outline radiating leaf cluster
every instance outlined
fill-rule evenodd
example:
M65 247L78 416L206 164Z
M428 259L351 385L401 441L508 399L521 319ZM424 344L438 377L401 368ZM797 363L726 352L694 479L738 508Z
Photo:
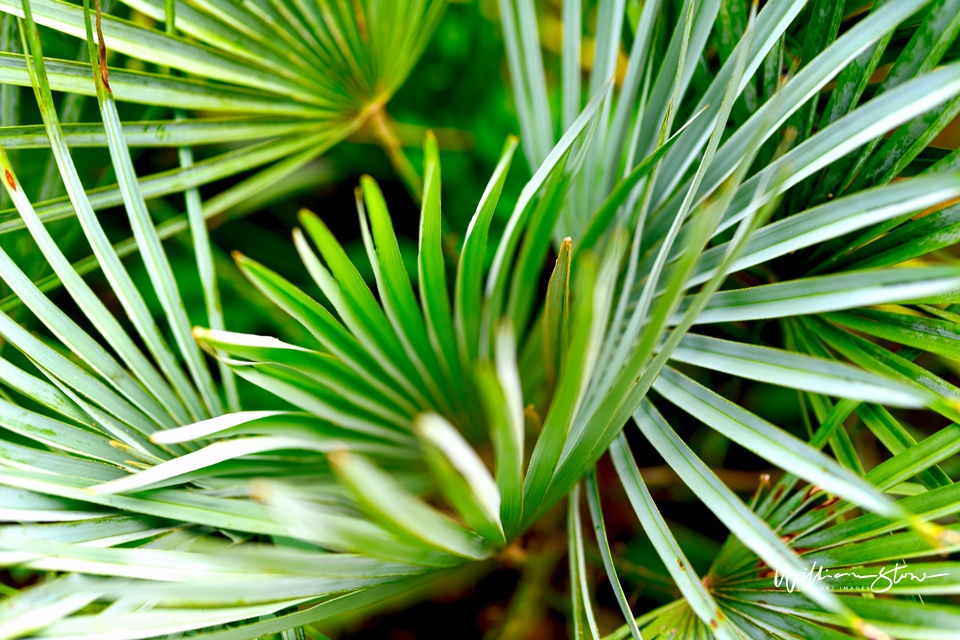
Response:
M565 206L561 234L582 235L587 246L604 246L624 227L634 236L602 359L613 372L648 345L662 356L650 381L653 394L631 410L642 437L732 534L704 580L698 578L653 501L623 435L612 442L612 461L641 524L684 599L633 621L602 524L602 486L592 479L586 492L604 566L629 622L617 637L848 637L815 624L827 623L867 637L951 637L956 611L901 599L889 610L860 594L842 596L801 581L795 594L779 589L770 574L795 575L815 561L833 570L895 561L894 555L848 556L863 538L833 538L835 557L790 521L814 514L819 528L846 526L830 519L857 505L878 515L862 516L893 531L910 522L914 532L904 534L905 558L953 550L955 536L919 523L957 513L959 504L946 499L940 512L923 512L914 500L954 483L937 464L955 454L953 424L938 431L907 424L885 407L921 402L951 424L957 417L950 383L912 361L924 351L950 360L957 285L955 259L942 251L955 242L946 230L957 192L957 154L927 147L957 114L958 72L949 50L960 26L955 2L877 2L865 9L828 2L768 2L758 11L741 2L646 2L633 9L614 0L596 5L596 43L618 42L622 31L633 38L621 84L598 127L596 148ZM553 138L538 31L531 19L532 1L502 1L501 8L528 159L535 163ZM789 474L753 511L704 464L663 417L678 410ZM809 445L703 385L705 370L798 390L804 407ZM582 103L580 37L586 3L565 1L560 123ZM845 426L855 415L893 457L876 467L867 467ZM619 47L595 51L588 94L617 68ZM580 635L598 637L588 606L572 581L572 611L582 611ZM854 380L852 367L883 376L914 398ZM895 481L883 482L881 470L910 458ZM952 594L955 576L930 587L929 594ZM823 492L834 497L823 504L847 507L808 511ZM714 210L706 229L697 224L697 209ZM800 477L814 488L793 493ZM837 462L818 455L827 446Z

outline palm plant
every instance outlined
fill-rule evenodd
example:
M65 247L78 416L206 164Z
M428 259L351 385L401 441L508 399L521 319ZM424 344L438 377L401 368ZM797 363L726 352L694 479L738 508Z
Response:
M22 354L23 365L0 359L4 383L16 396L0 400L0 518L0 555L4 563L54 573L7 600L0 616L0 637L143 638L179 634L223 639L313 633L313 625L522 553L523 535L566 498L572 629L577 637L600 637L581 502L585 494L597 552L627 624L607 637L951 638L960 624L957 607L917 599L957 593L958 565L946 559L910 566L937 578L894 584L885 596L841 595L800 580L796 590L777 589L773 572L791 576L810 564L855 568L952 552L960 546L957 524L937 523L960 507L946 460L960 449L956 387L937 373L955 357L959 271L950 253L960 192L956 152L941 155L928 146L960 107L960 68L945 59L960 22L955 1L911 0L870 4L770 0L761 10L718 0L632 3L602 0L597 9L594 58L585 93L581 85L582 3L565 0L559 128L554 124L532 0L501 1L501 14L526 158L532 172L496 241L490 230L518 141L510 138L472 218L453 271L446 269L441 234L441 174L436 139L426 139L417 275L407 273L384 196L373 179L362 179L356 205L376 296L321 218L304 211L293 244L322 301L250 258L235 257L246 278L316 339L305 345L226 331L217 319L213 278L206 279L211 327L190 329L173 273L143 198L154 195L134 173L128 147L141 135L122 124L114 100L123 74L106 66L111 21L89 6L23 3L24 76L33 88L70 206L134 329L129 335L59 249L3 152L4 185L25 228L85 317L84 327L56 308L7 253L0 253L0 276L46 329L38 337L0 313L0 336ZM123 203L174 349L105 235L74 165L52 98L56 65L43 57L35 20L85 34L103 126L85 134L107 144L118 183L114 203ZM634 612L622 587L603 514L612 489L594 468L607 451L636 516L683 597L650 612ZM701 579L656 505L634 455L655 451L731 533ZM746 502L712 471L671 424L680 411L785 472ZM703 370L797 389L805 407L805 432L784 430L701 383ZM397 46L419 36L389 27L392 3L369 2L363 24ZM855 415L891 455L877 465L861 459L848 430ZM233 374L277 396L274 410L247 410L230 388ZM246 6L253 16L307 15L310 8L279 2ZM622 82L611 86L623 35L631 43ZM217 5L225 25L241 25L235 5ZM194 3L175 6L175 21L199 18ZM289 96L274 78L254 94ZM237 82L216 59L206 75ZM194 216L198 256L206 249L200 216ZM218 385L200 348L220 362ZM118 36L127 53L150 47ZM871 86L878 65L890 63L886 76ZM950 422L935 430L930 416Z
M193 3L134 0L123 5L154 24L110 16L105 5L98 28L104 34L111 91L120 104L146 106L122 123L127 145L141 152L168 148L177 149L178 162L168 169L140 177L141 191L147 199L185 193L187 210L159 226L159 237L166 239L190 229L193 235L204 234L202 221L222 217L250 198L282 197L284 182L339 142L366 128L381 144L413 193L419 192L418 176L404 155L386 105L413 68L445 8L444 0L351 3L337 2L253 2L242 4L216 0ZM51 90L66 93L60 112L64 141L73 148L105 148L109 142L98 123L81 123L84 97L96 95L90 77L82 6L54 0L31 4L34 22L80 41L76 60L47 59L46 76ZM3 45L0 49L0 80L4 85L4 118L0 141L8 150L44 148L49 144L42 125L18 125L18 86L31 87L27 58L21 51L17 21L24 13L18 0L1 4ZM52 156L45 171L37 175L40 200L35 208L45 223L75 217L72 201L59 189ZM98 211L124 204L119 185L108 182L90 191L91 205ZM23 230L21 215L13 207L0 209L0 234ZM201 203L198 189L206 184L226 182L215 197ZM116 244L121 257L137 251L133 238ZM98 268L98 262L91 257L76 264L82 273ZM33 175L24 178L34 187Z

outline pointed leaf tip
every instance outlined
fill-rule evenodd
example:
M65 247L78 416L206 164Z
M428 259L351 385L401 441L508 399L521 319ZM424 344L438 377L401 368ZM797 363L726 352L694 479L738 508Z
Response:
M248 494L252 500L264 503L268 501L270 493L270 483L268 480L261 478L255 478L248 483Z
M351 463L351 455L349 451L345 449L339 449L332 451L327 454L327 459L332 466L342 469Z
M306 208L302 208L298 211L297 216L298 221L302 226L310 223L306 221L320 221L319 217L312 211Z

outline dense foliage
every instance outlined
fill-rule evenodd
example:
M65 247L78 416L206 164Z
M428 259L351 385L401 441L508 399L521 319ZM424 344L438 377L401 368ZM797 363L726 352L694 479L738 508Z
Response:
M960 272L954 247L960 225L960 156L948 130L960 110L960 0L769 0L761 5L740 0L503 0L450 6L441 0L134 0L122 1L0 0L0 165L6 194L0 205L0 339L0 560L6 569L0 637L318 637L501 571L520 575L508 604L478 583L475 608L502 607L476 629L413 627L413 633L511 638L955 638L960 625L958 452L960 448ZM503 41L503 72L478 52L498 54L497 27ZM297 212L291 241L278 235Z

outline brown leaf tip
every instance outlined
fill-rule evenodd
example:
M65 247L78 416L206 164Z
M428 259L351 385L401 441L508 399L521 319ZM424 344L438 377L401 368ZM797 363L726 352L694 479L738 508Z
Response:
M102 30L102 10L100 0L96 0L95 6L96 12L96 27L98 43L98 47L99 69L100 77L105 89L109 93L113 94L109 84L107 61L106 56L106 48Z
M820 505L813 508L814 511L827 509L837 504L841 499L837 496L833 496Z

